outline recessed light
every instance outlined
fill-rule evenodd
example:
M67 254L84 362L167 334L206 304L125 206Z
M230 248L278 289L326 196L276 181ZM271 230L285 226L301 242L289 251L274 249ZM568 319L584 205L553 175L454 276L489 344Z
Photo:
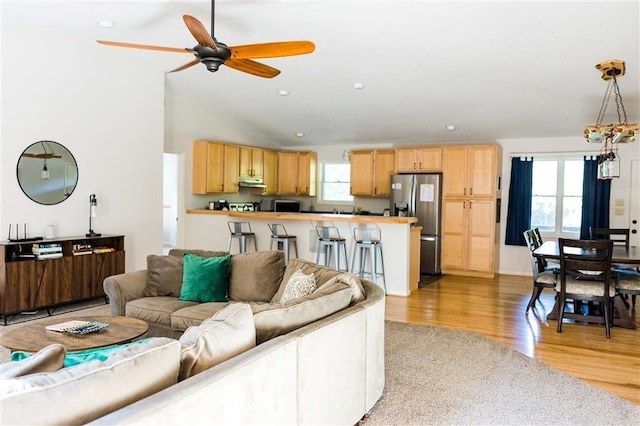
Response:
M457 127L454 125L447 125L445 128L447 129L445 130L452 131L456 130Z
M106 21L101 21L97 24L101 27L104 28L112 28L115 24L116 23L112 21L108 21L104 20Z
M304 137L304 133L300 132L298 132L294 135L299 138L303 138Z
M359 82L356 82L352 85L354 89L359 90L364 88L365 86L364 84Z
M288 96L289 94L290 93L286 90L279 90L278 93L279 96Z

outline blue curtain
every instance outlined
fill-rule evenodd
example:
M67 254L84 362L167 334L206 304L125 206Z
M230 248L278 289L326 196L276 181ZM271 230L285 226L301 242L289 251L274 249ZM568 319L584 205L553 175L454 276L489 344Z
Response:
M608 228L610 216L610 192L611 180L597 180L597 173L599 160L585 157L584 162L583 187L582 212L580 239L590 239L589 227L597 227Z
M511 172L506 230L505 245L512 245L527 246L523 236L523 232L530 228L531 215L533 163L532 159L513 157L511 164Z

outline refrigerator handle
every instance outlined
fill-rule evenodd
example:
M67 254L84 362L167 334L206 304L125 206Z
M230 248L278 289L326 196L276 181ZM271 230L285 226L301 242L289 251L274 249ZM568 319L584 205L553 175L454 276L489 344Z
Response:
M411 187L409 205L409 216L416 216L416 184L417 180L415 175L411 175Z

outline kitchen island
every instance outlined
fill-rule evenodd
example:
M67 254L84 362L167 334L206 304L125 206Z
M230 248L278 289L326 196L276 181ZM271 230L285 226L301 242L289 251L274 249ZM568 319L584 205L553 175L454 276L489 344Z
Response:
M385 268L385 272L388 294L406 296L416 289L420 278L419 269L420 254L419 247L420 227L413 227L418 219L411 217L390 217L367 215L311 213L288 213L225 211L198 209L187 210L185 229L185 248L195 248L213 250L227 250L230 232L226 222L233 221L248 221L256 235L258 250L269 250L270 242L270 232L268 224L273 223L283 224L290 235L297 235L298 258L315 262L317 254L317 235L314 226L336 226L342 237L346 239L350 267L353 254L353 228L376 227L381 230ZM238 253L237 244L234 240L231 252ZM249 243L249 251L254 247ZM290 252L295 255L293 248ZM370 265L365 269L370 270Z

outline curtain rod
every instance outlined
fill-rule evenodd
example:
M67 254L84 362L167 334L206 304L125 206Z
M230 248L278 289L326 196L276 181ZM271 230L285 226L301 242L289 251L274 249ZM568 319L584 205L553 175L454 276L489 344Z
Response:
M533 152L525 153L510 153L508 157L538 157L561 156L570 156L574 155L579 156L587 156L600 155L601 151L585 151L563 152L543 152L531 153Z

